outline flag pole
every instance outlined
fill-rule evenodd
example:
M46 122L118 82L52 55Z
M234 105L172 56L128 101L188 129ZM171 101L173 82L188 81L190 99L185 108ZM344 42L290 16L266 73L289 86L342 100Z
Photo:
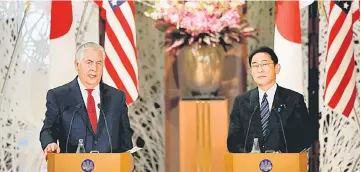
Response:
M80 33L81 28L84 22L85 13L86 13L89 1L90 0L86 0L86 2L85 2L81 18L79 25L79 27L77 31L75 40L76 46L78 43L79 42L81 41L78 41Z
M356 113L355 105L354 104L353 109L355 117L355 119L357 126L357 130L360 131L360 121L359 114ZM356 171L354 170L360 166L357 166L357 162L359 162L360 158L360 154L356 159L356 161L354 161L353 167L352 171ZM357 88L356 90L356 96L357 94ZM359 99L354 100L357 101L359 101ZM360 104L360 103L361 102L357 103Z
M357 112L355 108L355 104L357 103L355 103L352 110L353 110L353 113L355 117L355 119L357 126L358 131L360 131L360 119L359 114L355 113ZM359 102L358 105L360 105L360 103L359 98L358 100L356 97L355 102L358 101ZM356 96L357 94L357 88L356 90Z
M355 115L355 119L357 126L358 130L360 130L360 122L359 119L360 121L359 114L356 113L355 107L353 107L353 110Z
M1 89L0 94L0 109L1 111L2 103L2 102L5 96L4 95L4 91L7 85L8 80L9 78L10 72L12 68L14 61L15 58L14 58L16 51L18 47L19 39L21 36L22 31L25 21L27 15L29 11L30 5L30 1L28 0L26 1L26 5L24 15L22 19L20 27L18 33L17 32L17 37L15 43L10 60L8 67L8 69L5 75L4 82Z

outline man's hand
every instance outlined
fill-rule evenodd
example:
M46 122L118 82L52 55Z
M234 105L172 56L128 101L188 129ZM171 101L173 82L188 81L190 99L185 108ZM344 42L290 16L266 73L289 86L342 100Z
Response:
M51 143L49 144L48 144L46 148L44 150L44 154L47 160L47 156L49 152L52 153L60 153L60 147L55 143Z

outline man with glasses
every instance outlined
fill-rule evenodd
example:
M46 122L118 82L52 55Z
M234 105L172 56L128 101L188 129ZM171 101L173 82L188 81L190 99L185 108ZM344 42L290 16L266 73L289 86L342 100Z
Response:
M310 147L314 140L317 132L315 125L312 125L304 99L303 95L291 90L282 87L276 84L276 76L280 71L281 67L278 63L278 58L274 51L268 47L261 47L253 52L249 57L250 72L254 81L258 87L236 97L233 106L230 116L229 132L228 134L227 145L229 152L235 153L246 152L251 152L254 138L258 139L260 150L262 152L300 152Z

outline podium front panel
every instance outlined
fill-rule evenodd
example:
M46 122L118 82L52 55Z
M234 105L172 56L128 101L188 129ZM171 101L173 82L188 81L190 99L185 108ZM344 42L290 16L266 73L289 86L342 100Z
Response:
M130 172L132 168L133 163L132 158L130 153L86 153L82 154L68 153L52 154L54 153L48 155L48 172L79 172L88 171L93 168L93 172L102 172L106 171L117 172Z
M181 100L179 106L179 134L180 168L179 172L220 172L224 171L224 158L227 151L226 143L228 126L228 105L227 100Z
M230 153L226 155L226 161L225 165L227 168L226 172L235 172L262 171L262 169L265 171L271 169L271 172L307 172L307 153Z

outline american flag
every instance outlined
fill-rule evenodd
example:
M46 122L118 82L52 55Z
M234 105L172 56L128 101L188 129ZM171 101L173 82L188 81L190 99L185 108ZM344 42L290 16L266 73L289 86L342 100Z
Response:
M359 19L359 1L330 1L330 5L328 26L328 40L326 56L326 85L324 95L324 99L328 106L337 112L341 113L345 116L348 117L353 109L356 98L356 80L355 65L353 45L352 36L353 38L353 23Z
M129 104L136 100L138 96L138 75L137 56L135 38L136 40L135 19L135 9L133 1L119 0L106 1L106 0L101 1L95 0L95 2L99 7L101 9L100 14L105 21L105 34L104 47L106 52L105 67L103 77L103 81L125 92L126 96L126 103Z

